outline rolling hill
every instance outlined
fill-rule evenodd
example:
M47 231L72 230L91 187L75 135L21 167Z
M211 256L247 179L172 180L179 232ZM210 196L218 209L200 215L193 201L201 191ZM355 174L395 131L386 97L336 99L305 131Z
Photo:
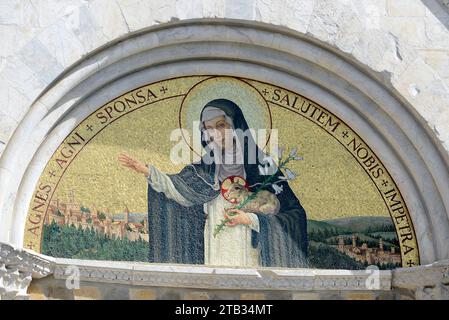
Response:
M352 217L336 219L329 220L323 221L332 226L338 227L342 229L350 231L354 233L358 232L365 233L369 227L371 232L380 231L386 226L393 227L393 223L390 217L376 216L370 216L372 217L364 216L359 217Z

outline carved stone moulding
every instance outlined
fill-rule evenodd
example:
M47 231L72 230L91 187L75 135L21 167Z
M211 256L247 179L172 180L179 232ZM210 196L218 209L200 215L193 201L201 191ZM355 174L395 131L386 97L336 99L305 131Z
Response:
M181 266L131 263L126 265L115 262L86 261L66 259L56 259L54 278L59 279L67 279L73 275L71 266L77 266L79 270L80 280L97 282L118 283L140 286L198 288L207 289L225 289L240 290L244 289L259 290L289 290L302 291L325 290L367 290L367 284L372 273L366 271L334 270L301 269L281 270L273 268L258 269L224 268L201 266ZM376 290L391 290L391 271L378 271L378 285L372 288Z
M28 250L15 248L8 244L0 243L0 292L2 299L10 299L27 298L26 290L33 278L40 278L51 275L56 279L65 280L77 277L81 281L132 285L141 286L191 288L244 290L284 290L307 291L332 290L391 290L391 271L377 271L373 272L344 270L286 269L267 268L259 269L227 268L189 265L176 265L150 264L134 262L100 261L53 258L38 254ZM377 278L371 287L369 283L373 276Z
M206 266L153 264L134 262L104 261L67 259L49 257L24 249L20 249L4 243L0 243L0 299L28 299L27 290L31 280L53 275L56 280L69 280L75 277L80 281L100 284L104 283L134 286L208 289L241 290L275 290L315 292L332 291L393 291L403 289L413 292L415 299L449 299L449 259L431 264L409 268L399 268L392 271L378 270L355 270L293 269L263 268L258 269L242 268L230 268Z
M37 254L24 249L14 247L8 244L0 243L0 300L17 299L28 299L27 290L33 278L41 278L53 273L54 262L54 258L49 257Z

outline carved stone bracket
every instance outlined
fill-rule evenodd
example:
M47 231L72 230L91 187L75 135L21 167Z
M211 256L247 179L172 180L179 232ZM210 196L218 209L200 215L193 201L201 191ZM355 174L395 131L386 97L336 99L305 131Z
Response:
M425 300L449 300L449 260L442 261L439 261L429 265L410 268L402 268L393 271L393 280L392 285L394 289L406 289L412 291L415 295L414 299Z
M28 299L27 290L32 278L41 278L53 273L53 268L54 258L48 257L31 252L25 249L16 248L8 244L0 243L0 300L23 299Z
M444 6L449 10L449 0L439 0L440 2Z

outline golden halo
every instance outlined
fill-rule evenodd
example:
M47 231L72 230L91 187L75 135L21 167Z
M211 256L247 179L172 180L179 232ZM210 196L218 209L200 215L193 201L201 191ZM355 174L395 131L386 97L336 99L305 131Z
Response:
M232 101L240 107L250 129L258 130L261 129L266 129L266 138L265 142L255 141L263 151L268 143L272 127L271 113L268 104L262 95L255 88L244 81L231 77L218 76L209 78L198 83L190 89L182 101L179 112L179 128L188 131L190 137L200 137L200 131L198 126L193 126L194 122L198 123L203 107L210 101L217 99L227 99ZM202 152L193 148L190 139L183 135L184 140L195 153Z

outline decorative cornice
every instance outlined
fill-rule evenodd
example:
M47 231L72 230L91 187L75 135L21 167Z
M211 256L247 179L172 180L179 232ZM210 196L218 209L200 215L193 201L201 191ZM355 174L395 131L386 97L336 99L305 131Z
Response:
M140 286L175 287L213 289L225 289L278 290L313 291L318 290L367 290L367 280L371 273L367 271L299 269L274 269L270 268L259 269L223 268L200 266L183 266L130 263L126 267L123 263L61 259L56 259L54 277L58 279L66 279L72 276L72 269L68 266L78 266L80 273L80 280L85 281L119 283ZM379 271L379 285L373 290L391 290L391 271Z
M336 270L263 268L259 269L239 268L225 268L194 265L173 265L130 262L84 260L54 258L38 254L25 249L16 248L8 244L0 243L0 299L27 299L27 288L33 278L41 278L52 274L55 279L73 279L73 269L79 271L79 281L120 284L138 286L215 289L250 290L326 291L338 290L343 291L386 291L398 289L408 289L415 293L415 297L419 299L449 299L449 260L442 261L429 265L407 268L400 268L392 271L378 270Z

